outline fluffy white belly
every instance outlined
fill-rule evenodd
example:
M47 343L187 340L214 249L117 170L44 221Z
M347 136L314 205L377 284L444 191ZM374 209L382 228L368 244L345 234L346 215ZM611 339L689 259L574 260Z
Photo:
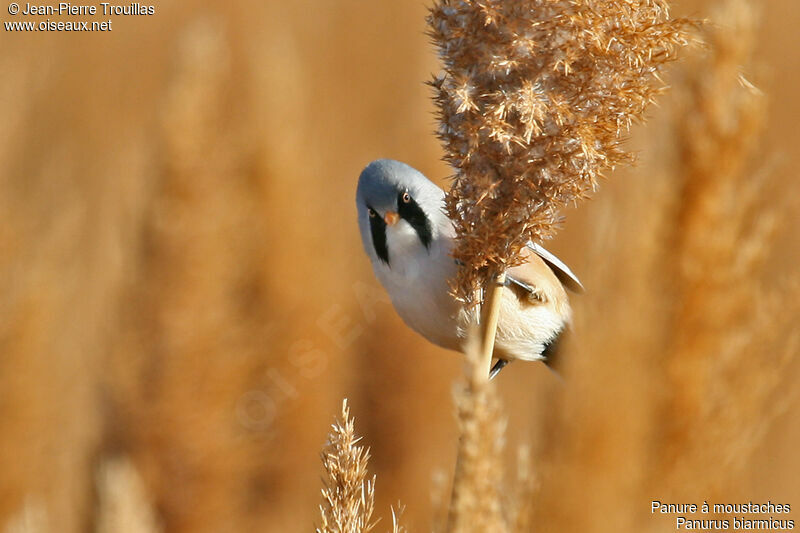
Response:
M432 262L427 264L425 269L415 268L420 264L414 265L406 261L404 265L393 264L391 271L382 265L376 271L377 276L389 294L396 311L407 325L433 343L448 349L459 350L461 346L457 324L457 315L459 308L456 301L450 294L447 281L455 272L455 264L450 267Z
M450 294L446 276L436 279L418 279L404 283L394 276L389 279L380 279L391 296L394 307L406 324L431 342L448 349L461 351L470 325L476 322L477 307L466 312ZM520 302L511 290L503 289L495 346L495 355L508 359L519 359L531 361L540 359L545 345L561 328L563 324L557 315L546 305L527 305ZM438 289L429 291L420 288L438 285Z
M430 250L421 245L415 233L402 221L387 232L390 266L378 260L373 263L375 274L389 294L396 310L407 325L433 343L448 349L461 351L469 326L475 322L476 307L467 312L451 294L448 280L455 276L457 267L450 254L450 240L442 238L432 243ZM520 301L511 289L505 288L502 292L502 299L494 354L509 359L540 360L543 347L562 329L564 320L553 308L551 303L536 305Z

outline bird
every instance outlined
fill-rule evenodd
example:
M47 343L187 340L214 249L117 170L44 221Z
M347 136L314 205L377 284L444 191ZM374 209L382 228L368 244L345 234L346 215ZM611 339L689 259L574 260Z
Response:
M445 192L418 170L402 162L389 159L378 159L368 164L359 176L356 194L358 223L363 247L370 260L375 275L387 292L395 309L406 325L434 344L450 350L461 351L471 324L475 321L475 309L465 306L451 293L449 281L455 277L459 265L451 254L455 245L455 228L445 209ZM511 360L542 361L553 367L558 341L571 322L571 310L566 289L578 293L583 292L583 286L576 275L559 259L540 245L530 242L522 251L523 263L508 269L505 283L501 290L500 308L493 357L497 361L491 368L489 378L494 378Z

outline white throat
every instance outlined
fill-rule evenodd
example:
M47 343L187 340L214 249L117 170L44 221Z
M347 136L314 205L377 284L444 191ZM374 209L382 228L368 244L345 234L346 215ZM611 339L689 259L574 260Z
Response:
M424 246L417 233L407 221L401 219L394 225L386 228L386 242L389 253L390 269L393 274L411 281L419 278L421 274L420 270L425 268L430 259L429 255L430 249Z
M375 273L388 292L399 315L412 328L434 343L452 349L458 349L459 342L454 317L458 307L450 293L448 281L456 272L456 265L450 254L452 239L447 235L435 234L428 248L424 246L414 228L404 220L400 220L396 225L386 228L387 247L389 252L389 265L379 261L373 262Z

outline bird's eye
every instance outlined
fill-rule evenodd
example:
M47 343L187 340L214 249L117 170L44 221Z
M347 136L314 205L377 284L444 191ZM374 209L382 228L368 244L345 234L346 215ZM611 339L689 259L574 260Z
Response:
M377 214L372 208L368 208L368 213L370 218L374 218L378 215Z
M403 203L410 203L411 199L411 197L408 192L404 192L402 196L402 199Z

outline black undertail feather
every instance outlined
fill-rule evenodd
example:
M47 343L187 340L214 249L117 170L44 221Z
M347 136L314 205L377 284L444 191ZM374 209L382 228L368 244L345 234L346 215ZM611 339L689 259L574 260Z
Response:
M560 346L565 336L565 329L561 328L544 346L542 353L543 361L547 366L554 370L557 370L559 365Z

